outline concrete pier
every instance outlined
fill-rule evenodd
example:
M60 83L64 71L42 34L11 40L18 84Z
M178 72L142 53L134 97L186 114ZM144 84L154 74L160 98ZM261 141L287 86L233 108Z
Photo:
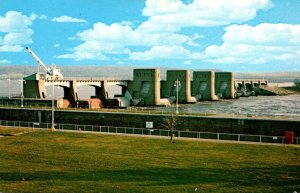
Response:
M226 99L234 99L235 97L235 89L234 80L234 76L233 72L216 72L215 75L215 93L219 98Z
M218 98L215 94L215 72L211 71L195 71L193 72L192 91L192 96L194 96L197 100L198 101L211 101L218 100Z
M188 70L168 70L167 73L167 79L166 81L162 81L162 92L161 94L162 98L169 98L171 102L176 102L177 90L175 82L175 81L179 81L178 90L178 102L181 103L194 103L196 102L196 98L192 96L191 95L191 82L190 71Z

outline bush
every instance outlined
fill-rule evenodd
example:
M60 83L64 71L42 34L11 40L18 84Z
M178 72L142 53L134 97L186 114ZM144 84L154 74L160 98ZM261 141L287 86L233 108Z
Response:
M295 79L294 82L295 86L298 88L300 88L300 79Z

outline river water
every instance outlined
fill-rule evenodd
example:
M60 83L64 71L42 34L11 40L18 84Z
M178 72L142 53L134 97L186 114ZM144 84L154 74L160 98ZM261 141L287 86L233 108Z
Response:
M179 104L179 113L190 113L213 114L243 115L248 116L265 116L289 118L296 119L300 120L300 95L289 95L287 96L260 96L242 97L238 99L216 101L212 102L211 101L201 102L194 104ZM11 80L10 82L7 80L0 80L0 97L8 97L10 90L11 96L20 96L21 84L16 80ZM79 89L79 97L82 99L88 98L95 93L92 87L84 87ZM144 110L152 110L166 112L175 112L176 108L175 105L168 107L153 107L141 108ZM61 88L56 88L55 91L56 95L54 96L58 97L62 96L63 92ZM48 97L51 98L51 88L47 88ZM115 90L118 94L118 88L114 88L110 90ZM110 97L113 96L114 93L110 93ZM85 92L85 95L81 94ZM136 109L134 106L132 109Z
M194 104L179 104L179 112L184 113L189 113L212 114L226 114L230 115L255 116L278 117L284 118L300 119L300 95L289 95L287 96L260 96L242 97L238 99L215 101L214 102L210 101L201 102ZM177 106L173 105L174 106L163 108L153 108L158 111L169 112L175 112Z

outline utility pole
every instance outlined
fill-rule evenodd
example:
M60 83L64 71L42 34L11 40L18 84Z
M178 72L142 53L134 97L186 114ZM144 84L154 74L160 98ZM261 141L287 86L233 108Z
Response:
M178 88L180 85L180 81L178 79L175 81L175 85L173 86L176 86L176 114L179 114L178 106L179 108L178 103L178 96L179 88Z
M23 92L23 84L27 82L23 79L22 79L20 80L19 80L21 87L21 107L23 108L24 107L23 102L24 97Z

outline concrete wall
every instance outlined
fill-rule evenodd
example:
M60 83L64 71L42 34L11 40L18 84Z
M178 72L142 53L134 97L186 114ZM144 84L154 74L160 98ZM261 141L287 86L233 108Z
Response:
M192 103L196 102L196 98L191 96L191 82L190 71L188 70L168 70L167 73L167 80L161 82L161 98L170 98L174 103L176 100L176 88L175 83L177 80L180 81L180 85L178 88L178 102L181 103Z
M24 107L52 107L52 100L50 99L29 99L25 98L24 97L23 102ZM9 99L7 98L4 98L0 99L0 105L3 106L11 106L20 107L21 105L21 99L19 98L13 98ZM54 106L58 108L63 108L63 99L57 99L59 100L54 100Z
M24 93L23 93L25 98L37 98L41 99L46 98L46 97L45 80L25 80L27 81L23 82L23 89Z
M161 105L160 98L160 70L158 69L134 69L133 81L129 81L128 84L128 88L127 88L132 98L132 103L133 105L144 106L148 106Z
M283 136L286 130L294 131L296 136L300 137L300 120L296 121L288 120L275 120L263 119L241 118L204 117L198 116L186 116L180 115L177 116L180 130L185 130L207 132L215 132L244 134L265 135ZM154 127L156 129L162 128L161 124L165 119L170 118L171 115L161 115L141 114L119 113L90 112L86 111L77 111L55 110L55 122L65 124L77 124L88 125L117 126L130 127L145 128L146 121L153 121ZM21 121L38 122L38 111L40 111L41 117L41 121L47 123L51 123L51 110L25 109L20 109L0 108L0 120L8 120Z
M194 96L198 101L201 100L218 100L218 98L215 94L215 72L213 71L194 71L193 73L192 90L191 88L192 96Z
M72 80L70 83L70 88L66 87L62 87L64 88L64 99L68 99L69 101L73 106L73 107L75 106L77 101L79 100L78 95L78 91L77 82L76 80Z
M234 80L234 76L233 72L215 72L215 95L216 95L220 98L228 99L232 99L235 98L235 89Z

